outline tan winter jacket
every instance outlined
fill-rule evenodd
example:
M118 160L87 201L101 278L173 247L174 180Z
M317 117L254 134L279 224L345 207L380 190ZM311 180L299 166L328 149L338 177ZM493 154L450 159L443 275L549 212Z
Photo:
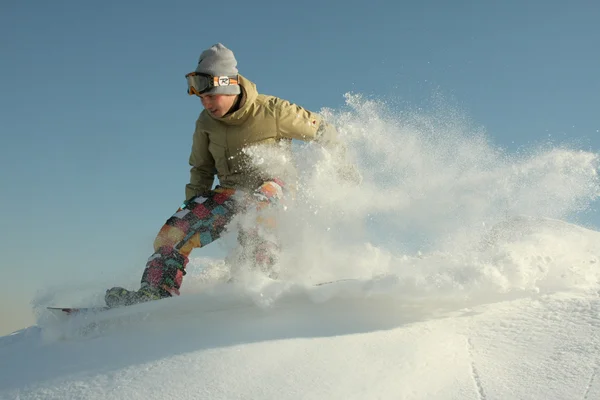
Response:
M191 154L189 162L192 167L190 183L186 187L186 200L207 190L211 189L216 175L221 186L249 190L255 190L263 181L272 178L260 172L250 164L248 155L241 152L245 147L258 144L272 145L281 144L290 149L292 139L306 140L314 140L318 138L331 143L333 138L331 133L323 134L321 139L321 132L333 130L320 128L322 121L319 116L301 107L279 98L258 93L255 84L239 75L242 92L242 105L238 110L220 118L213 117L205 109L200 115L196 123Z

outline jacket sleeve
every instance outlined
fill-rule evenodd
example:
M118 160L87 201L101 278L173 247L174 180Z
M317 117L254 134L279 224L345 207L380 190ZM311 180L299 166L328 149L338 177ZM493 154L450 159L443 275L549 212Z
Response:
M186 201L193 197L211 189L213 184L216 171L215 166L215 162L208 149L209 141L207 133L201 129L200 122L197 121L193 139L192 149L189 161L191 167L190 174L190 183L186 185L185 191Z
M346 150L345 146L339 139L336 129L331 125L326 122L318 115L290 102L276 98L278 113L277 119L278 123L278 132L282 137L290 139L296 139L306 141L315 141L331 152L338 160L342 160L345 156Z
M310 141L317 139L317 132L322 121L319 116L299 106L278 98L274 98L276 113L278 134L283 138Z

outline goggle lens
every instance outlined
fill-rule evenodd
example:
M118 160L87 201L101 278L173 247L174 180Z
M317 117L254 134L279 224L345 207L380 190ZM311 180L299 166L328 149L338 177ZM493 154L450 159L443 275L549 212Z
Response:
M186 75L187 82L188 86L188 93L191 95L199 95L205 92L210 89L210 80L209 76L203 74L203 75L193 72Z

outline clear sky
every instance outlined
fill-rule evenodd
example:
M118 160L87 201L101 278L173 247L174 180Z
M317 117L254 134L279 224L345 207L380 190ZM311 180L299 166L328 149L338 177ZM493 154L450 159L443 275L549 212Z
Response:
M0 5L0 216L2 223L0 247L0 303L21 307L44 285L99 276L127 265L139 265L140 274L157 230L182 201L190 169L187 163L195 120L202 107L197 99L187 96L184 75L195 68L200 51L220 41L235 52L240 72L257 83L260 92L285 98L312 110L341 107L348 91L417 105L438 92L455 102L476 123L484 127L493 143L512 151L546 141L575 143L578 148L600 153L600 4L596 1L414 1L232 1L216 3L193 1L3 1ZM587 214L587 223L600 228L600 216L593 210ZM1 317L7 322L4 306Z

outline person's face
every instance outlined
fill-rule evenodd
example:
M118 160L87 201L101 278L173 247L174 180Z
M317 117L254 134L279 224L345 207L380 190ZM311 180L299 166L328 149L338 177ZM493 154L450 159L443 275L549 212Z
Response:
M237 96L235 95L211 94L202 94L200 96L202 104L206 110L210 113L215 117L222 117L227 114L234 104Z

